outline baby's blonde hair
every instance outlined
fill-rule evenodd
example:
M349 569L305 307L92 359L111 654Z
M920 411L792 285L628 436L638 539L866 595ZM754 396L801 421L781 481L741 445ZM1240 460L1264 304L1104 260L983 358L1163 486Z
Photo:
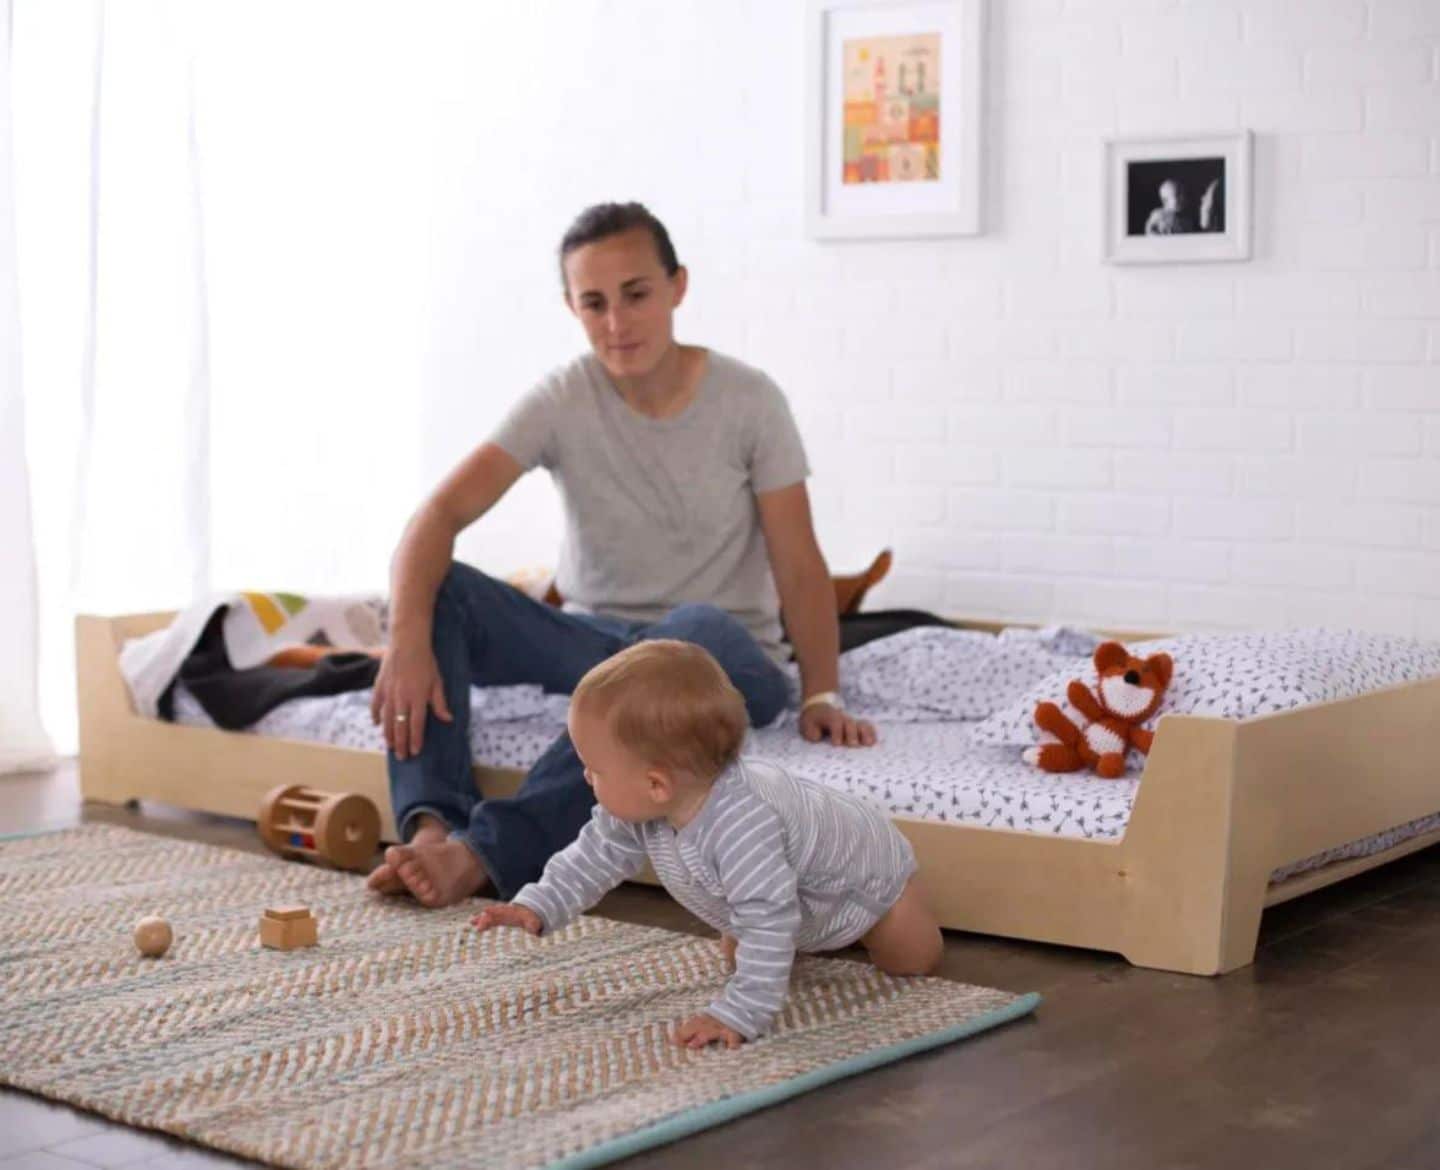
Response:
M744 700L715 659L701 646L676 640L657 639L638 642L594 667L580 681L572 695L572 708L604 719L618 742L648 764L684 771L707 781L715 778L738 757L749 724Z

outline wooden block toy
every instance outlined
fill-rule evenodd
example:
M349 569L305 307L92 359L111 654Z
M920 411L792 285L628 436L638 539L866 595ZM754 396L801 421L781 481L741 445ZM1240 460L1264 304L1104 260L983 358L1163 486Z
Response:
M368 869L379 841L381 817L375 805L366 797L350 793L332 793L297 785L272 788L263 801L256 822L263 842L282 855L326 863L337 868L363 872Z
M173 940L172 928L164 918L157 916L146 916L139 920L134 929L133 936L134 944L143 956L154 958L162 957L169 948Z
M309 908L302 906L267 907L260 921L259 929L261 945L270 948L284 950L316 945L318 941L318 925Z

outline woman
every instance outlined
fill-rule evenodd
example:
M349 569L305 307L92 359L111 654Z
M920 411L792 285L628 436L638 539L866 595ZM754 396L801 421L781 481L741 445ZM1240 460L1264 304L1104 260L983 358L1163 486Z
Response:
M674 341L673 320L689 281L664 227L641 204L602 204L584 211L562 239L559 260L566 304L584 326L591 352L552 373L516 406L497 431L447 478L410 521L393 560L391 637L375 688L371 716L385 728L393 807L401 839L369 879L372 889L410 893L427 906L446 906L483 891L505 899L538 876L549 857L572 841L589 816L594 798L568 735L562 735L535 764L513 800L480 800L473 785L468 737L469 686L535 684L567 694L590 667L643 637L670 637L698 643L714 654L745 698L752 725L773 721L787 700L780 610L798 662L803 692L799 731L808 740L855 746L874 743L874 728L843 713L837 693L838 634L833 589L811 525L803 448L784 398L769 378L731 358ZM456 535L492 508L523 473L538 465L550 470L562 492L567 524L556 584L567 600L563 613L452 559Z

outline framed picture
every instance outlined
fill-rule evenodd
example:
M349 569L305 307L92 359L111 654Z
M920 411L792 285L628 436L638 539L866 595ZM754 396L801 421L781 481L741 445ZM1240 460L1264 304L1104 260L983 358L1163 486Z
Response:
M809 0L806 143L807 228L815 238L895 238L974 234L981 230L981 155L984 0Z
M1112 263L1161 263L1249 259L1251 247L1251 174L1252 134L1245 132L1167 139L1108 140L1105 145L1105 258Z

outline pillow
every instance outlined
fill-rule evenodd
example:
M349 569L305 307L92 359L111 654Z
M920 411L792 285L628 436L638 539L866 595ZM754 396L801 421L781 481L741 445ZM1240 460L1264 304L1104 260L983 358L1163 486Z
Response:
M848 710L858 717L899 722L919 722L982 719L1003 709L1037 683L1060 670L1079 671L1098 642L1093 636L1062 628L1037 631L1005 631L1001 636L941 626L924 626L872 641L842 654L839 661L840 690Z
M1244 719L1352 696L1394 685L1440 675L1440 643L1352 630L1300 629L1227 635L1194 634L1133 644L1127 648L1140 658L1163 650L1174 658L1175 674L1159 711L1141 726L1151 730L1165 714L1188 714L1236 719ZM1075 677L1092 687L1097 683L1092 660L1079 669L1061 669L1027 691L1024 696L971 729L973 742L989 745L1032 745L1042 741L1033 719L1036 703L1047 699L1057 702L1074 721L1085 722L1065 701L1066 685Z

